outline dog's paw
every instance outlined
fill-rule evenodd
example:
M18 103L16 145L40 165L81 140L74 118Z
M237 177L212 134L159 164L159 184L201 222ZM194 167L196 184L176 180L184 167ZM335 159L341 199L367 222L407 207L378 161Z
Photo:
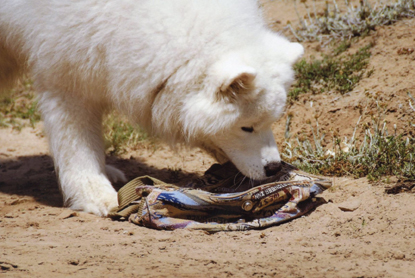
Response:
M126 183L127 181L127 179L122 171L110 165L106 165L105 167L107 176L110 181L114 183L121 182Z
M76 179L74 175L68 175L72 179L66 183L62 183L62 191L64 199L64 204L65 206L77 211L81 211L94 214L100 216L107 216L111 209L118 206L118 202L117 193L105 175L92 175L88 174L82 175L77 174Z
M112 193L108 193L106 194L99 194L102 196L96 196L97 201L90 202L86 205L84 210L83 211L97 215L97 216L106 217L113 208L118 207L118 203L117 194Z
M106 217L112 209L118 206L117 192L100 192L95 194L92 199L85 199L81 202L75 202L69 206L70 209L78 211L81 211L94 214L102 217Z

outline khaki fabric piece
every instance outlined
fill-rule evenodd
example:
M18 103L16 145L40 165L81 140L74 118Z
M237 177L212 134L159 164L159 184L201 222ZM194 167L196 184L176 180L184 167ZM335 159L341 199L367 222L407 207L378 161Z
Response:
M119 218L123 217L126 218L132 214L138 212L140 205L140 201L142 196L137 195L136 190L137 186L154 185L156 186L161 185L167 185L167 184L157 179L153 178L149 176L145 176L136 178L129 182L121 188L118 192L118 202L119 206L111 210L108 216L112 218Z

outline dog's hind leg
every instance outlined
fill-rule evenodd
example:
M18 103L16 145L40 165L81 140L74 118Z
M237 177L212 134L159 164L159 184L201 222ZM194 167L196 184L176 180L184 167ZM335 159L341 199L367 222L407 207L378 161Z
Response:
M39 102L41 111L44 118L45 128L50 144L50 148L54 159L55 167L64 201L64 205L74 210L79 210L102 216L106 216L111 208L117 205L117 195L108 178L106 172L104 146L102 135L102 118L104 110L102 105L71 96L44 92L41 96Z

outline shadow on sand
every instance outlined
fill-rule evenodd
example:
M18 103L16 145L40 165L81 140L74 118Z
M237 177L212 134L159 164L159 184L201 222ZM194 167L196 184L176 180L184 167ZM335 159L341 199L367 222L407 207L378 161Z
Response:
M47 206L62 207L62 199L54 170L52 158L47 155L40 155L38 156L25 156L7 159L0 159L0 192L10 195L23 196L31 196L38 202ZM160 169L149 166L137 159L123 159L115 157L107 157L107 163L116 167L124 172L128 180L145 175L149 175L161 180L179 185L185 185L198 175L189 173L181 171L174 171L170 169ZM123 183L117 183L112 186L117 190L123 186Z

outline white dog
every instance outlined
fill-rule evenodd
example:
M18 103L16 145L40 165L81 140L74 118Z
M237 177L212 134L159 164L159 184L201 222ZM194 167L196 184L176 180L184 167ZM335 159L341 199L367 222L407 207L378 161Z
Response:
M0 89L6 89L24 72L30 72L39 95L39 102L65 205L75 209L105 216L112 206L117 206L117 197L109 179L125 179L122 172L105 164L101 122L104 114L111 109L118 109L150 133L174 144L183 143L204 149L221 161L231 160L243 174L255 179L262 179L275 173L280 168L280 157L270 126L282 113L286 100L286 91L293 79L292 64L303 54L303 48L270 31L262 18L257 2L252 0L13 0L0 0Z

